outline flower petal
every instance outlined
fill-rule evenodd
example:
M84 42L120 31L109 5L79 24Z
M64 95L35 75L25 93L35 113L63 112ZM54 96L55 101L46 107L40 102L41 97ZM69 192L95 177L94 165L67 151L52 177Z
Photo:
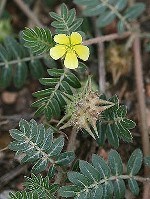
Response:
M80 34L76 32L73 32L70 37L71 43L72 45L81 44L82 42L82 38Z
M70 69L74 69L78 67L78 60L76 54L72 51L68 52L67 51L64 62L65 67Z
M89 48L87 46L81 45L76 45L75 44L74 49L76 52L79 58L83 60L84 61L86 61L88 59L89 55Z
M56 46L51 48L50 51L50 56L55 60L59 59L59 58L63 57L66 52L66 47L61 45L56 45Z
M68 44L70 43L69 38L67 35L63 34L59 34L54 36L54 41L59 44L69 45Z

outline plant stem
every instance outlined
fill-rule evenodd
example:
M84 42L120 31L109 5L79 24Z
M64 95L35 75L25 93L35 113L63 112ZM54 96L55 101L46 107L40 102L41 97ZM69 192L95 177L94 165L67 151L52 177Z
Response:
M98 63L99 69L99 85L100 91L101 93L105 93L106 87L106 77L105 64L105 60L104 56L105 58L104 49L104 43L100 43L99 41L98 46L98 59L99 65Z
M33 56L22 58L20 58L19 61L18 60L18 59L14 60L10 61L7 61L0 63L0 66L4 66L7 65L5 66L10 65L17 64L19 62L22 62L35 61L33 60L44 58L44 55L36 55L38 56Z
M78 131L74 128L73 128L70 136L68 142L67 151L75 151L75 144L77 132Z
M64 176L64 172L62 168L61 167L57 167L57 170L58 172L56 176L55 183L60 184L62 183L62 180Z
M129 24L128 22L125 18L125 17L121 15L117 8L109 3L107 3L109 2L105 0L101 0L103 4L109 8L117 17L121 20L129 31L133 30L132 29L131 24L130 26L130 22Z
M136 180L137 181L141 182L142 183L146 183L146 182L150 183L150 178L146 178L139 176L135 176L125 175L122 175L118 176L111 176L110 178L106 179L99 180L101 181L99 183L101 184L107 181L114 180L115 180L119 178L124 179L122 180L132 179L132 178Z
M144 156L150 156L150 143L149 138L148 129L146 121L146 115L145 98L144 87L143 82L142 65L141 50L141 46L139 37L137 36L134 41L133 45L134 55L134 67L136 80L137 94L138 101L139 105L139 114L141 126L142 139L142 143ZM146 168L145 172L145 176L146 175L150 174L149 169L147 170Z
M129 179L135 179L135 180L145 184L146 183L150 184L148 183L150 183L150 178L146 178L139 176L122 175L118 175L120 176L112 176L108 178L104 179L102 179L98 182L96 182L92 184L88 187L85 188L87 189L83 189L82 192L84 192L88 189L86 188L91 189L105 183L110 181L114 181L118 179L128 180Z
M138 109L139 111L139 115L141 126L140 124L141 129L142 141L143 152L144 156L150 156L150 143L149 139L148 128L146 120L146 114L145 97L143 81L142 66L141 49L140 38L137 36L134 41L133 45L134 55L134 63L135 61L134 67L136 79L137 95L139 107ZM143 199L149 199L150 197L150 186L149 184L145 184L144 186L143 195ZM150 176L150 168L145 166L144 169L144 175L147 176L145 177Z
M131 35L131 32L126 32L122 34L121 35L117 33L110 34L105 36L101 36L87 40L86 40L82 43L85 45L89 45L96 44L100 42L101 44L101 42L110 41L116 39L122 39L127 37Z
M8 147L4 147L6 148L0 149L0 153L8 149Z
M101 93L105 93L106 81L105 77L106 73L105 68L105 54L104 43L102 42L98 42L97 45L98 62L98 66L99 80L99 89ZM97 37L101 35L100 31L99 30L96 25L96 18L93 18L94 25L95 29L95 36Z

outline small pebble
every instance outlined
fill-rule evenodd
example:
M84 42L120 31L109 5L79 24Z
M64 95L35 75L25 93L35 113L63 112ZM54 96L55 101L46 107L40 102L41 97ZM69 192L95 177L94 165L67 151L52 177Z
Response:
M0 194L0 199L9 199L10 198L9 195L10 192L14 192L11 190L6 190L1 193Z
M2 98L3 103L8 104L14 104L16 101L18 94L16 92L12 92L4 91L1 96Z

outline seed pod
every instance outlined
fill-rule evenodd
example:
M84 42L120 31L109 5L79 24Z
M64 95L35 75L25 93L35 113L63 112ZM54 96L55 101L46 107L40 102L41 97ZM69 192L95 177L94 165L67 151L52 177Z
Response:
M98 93L91 90L91 81L88 80L87 84L86 85L81 92L74 94L67 103L66 108L66 113L65 115L59 123L60 124L62 124L64 121L69 120L61 126L60 129L63 129L72 126L77 129L77 131L84 129L95 139L95 137L91 129L92 127L98 137L98 134L96 124L97 120L99 119L102 112L111 107L115 104L114 103L100 99L100 95Z

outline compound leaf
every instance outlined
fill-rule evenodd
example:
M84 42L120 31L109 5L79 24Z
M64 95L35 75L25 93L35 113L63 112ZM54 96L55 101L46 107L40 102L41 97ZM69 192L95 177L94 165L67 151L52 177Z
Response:
M43 171L47 168L49 164L54 165L61 163L61 166L66 165L66 161L69 165L74 158L74 156L73 152L68 152L68 153L64 155L64 153L61 154L64 144L64 138L61 136L56 139L53 139L53 130L50 128L46 130L43 125L39 125L33 120L29 121L31 122L26 122L28 121L22 119L19 124L20 130L14 129L10 130L10 135L16 140L9 144L9 148L12 150L16 151L16 153L23 154L21 162L24 163L28 162L32 162L33 166L32 170L36 173ZM65 160L62 158L66 157L66 159Z
M73 32L74 32L79 28L83 21L84 20L80 18L76 18L76 12L74 8L70 10L67 7L64 3L61 6L61 13L59 14L54 13L56 12L50 12L50 16L57 21L54 21L50 24L54 27L57 34L65 34L69 35Z
M50 50L50 49L53 45L53 41L51 33L49 29L47 28L43 28L35 27L34 29L30 28L25 28L27 29L23 30L22 36L23 34L23 40L25 41L24 45L32 50L32 52L36 53L37 54L41 54Z

